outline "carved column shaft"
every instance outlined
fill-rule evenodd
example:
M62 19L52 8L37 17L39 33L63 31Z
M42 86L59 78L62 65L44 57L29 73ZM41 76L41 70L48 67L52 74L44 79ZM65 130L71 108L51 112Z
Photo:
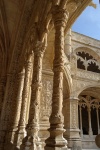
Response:
M25 72L24 67L22 71L22 72L17 74L18 78L17 76L17 79L15 87L15 93L13 94L15 94L13 98L16 100L12 103L12 106L13 108L11 113L14 113L11 118L12 120L10 124L11 125L10 128L12 125L12 128L15 127L19 126L18 125L19 120L20 116L21 105L22 101L22 94L24 82Z
M46 150L47 149L49 149L49 147L52 147L52 149L59 148L67 148L67 142L63 137L63 133L65 130L63 128L64 118L62 112L63 94L63 76L64 58L64 29L67 23L68 17L68 12L66 10L62 9L61 10L59 6L55 6L54 9L53 14L52 12L54 22L55 30L55 41L54 54L55 56L53 66L54 75L53 80L53 87L52 104L52 112L50 118L50 127L49 132L50 130L50 136L47 140Z
M32 70L33 62L33 54L31 54L28 56L28 60L26 61L25 72L24 85L22 97L22 101L21 110L19 123L18 128L18 130L15 137L15 146L20 146L23 138L24 138L26 131L25 132L26 120L27 108L28 100L30 92L29 93L30 89L30 78Z
M11 73L7 75L7 81L5 93L3 106L1 114L1 118L0 122L1 120L0 125L0 150L2 150L4 147L6 136L7 132L10 119L9 120L10 116L11 109L12 97L13 93L12 90L14 87L15 82L14 82L16 77ZM11 90L8 89L12 88L11 89Z
M13 100L11 104L11 108L9 109L11 109L9 119L8 134L7 132L6 140L5 149L8 148L9 148L9 149L13 147L9 147L12 145L10 144L14 142L14 137L15 133L17 130L19 120L20 116L21 105L22 101L22 93L24 81L24 72L25 74L24 70L25 71L23 68L22 72L18 73L17 75L17 79L14 89L15 87L15 92L13 96Z
M54 72L53 85L53 89L52 106L52 113L51 118L56 117L54 118L58 117L57 120L57 123L63 123L62 110L63 94L63 75L64 59L64 28L67 22L68 17L68 13L63 9L60 9L58 5L58 9L56 6L54 12L53 11L53 15L55 30L55 55L53 67ZM52 119L51 119L51 123L52 123ZM58 122L59 119L60 122Z
M41 42L40 45L39 45L40 47L36 47L36 49L34 51L34 61L33 72L32 87L31 103L30 106L29 122L28 124L30 125L31 124L38 122L39 116L39 109L40 105L39 107L40 101L41 88L42 84L42 62L44 50L45 48L40 46L42 46L41 44L42 44Z
M43 43L42 42L38 42L36 45L35 49L34 50L34 58L33 73L32 84L31 91L32 89L31 96L30 109L28 125L27 126L27 135L22 145L21 144L21 149L29 148L30 150L32 149L36 149L36 147L39 147L39 140L38 136L39 124L39 119L40 103L40 98L42 82L42 64L43 56L45 49L45 47ZM26 144L29 142L31 144Z
M63 93L63 69L64 65L63 58L63 52L64 40L63 42L64 34L64 28L59 26L57 28L56 26L55 41L55 52L54 67L54 72L53 87L53 97L52 112L53 116L55 113L55 115L59 114L59 116L57 117L62 116L62 109Z
M25 74L24 87L22 97L22 101L21 112L19 124L19 129L22 125L22 127L25 127L26 121L27 106L28 99L29 95L30 85L30 77L32 69L33 61L33 55L32 53L30 57L29 55L28 62L27 60L26 65L25 69L26 67Z

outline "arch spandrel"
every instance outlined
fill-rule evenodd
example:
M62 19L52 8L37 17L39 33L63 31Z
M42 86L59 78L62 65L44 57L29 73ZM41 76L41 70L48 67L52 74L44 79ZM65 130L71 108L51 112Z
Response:
M97 81L96 83L87 81L82 80L84 81L79 80L81 81L77 80L73 80L73 89L71 95L75 97L78 97L79 94L86 89L92 87L98 87L99 89L100 85L100 82Z

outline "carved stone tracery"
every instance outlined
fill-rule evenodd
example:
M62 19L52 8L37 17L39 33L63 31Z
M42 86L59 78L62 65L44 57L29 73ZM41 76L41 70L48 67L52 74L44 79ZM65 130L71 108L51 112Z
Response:
M100 62L99 62L92 56L87 53L83 52L78 52L77 55L77 67L81 69L87 70L88 72L88 70L99 73L100 71ZM93 68L92 66L93 64Z
M97 122L94 123L97 124L98 129L97 129L99 134L100 130L100 125L99 120L100 116L99 118L100 113L99 115L100 105L100 100L89 95L80 95L79 98L80 99L79 101L79 105L80 107L79 108L82 112L82 108L87 108L84 110L87 110L88 114L88 120L87 120L89 128L87 132L87 134L91 137L93 134L91 121L92 117L92 112L91 114L92 108L94 110L95 108L96 112ZM84 129L87 130L87 127L82 127L82 123L79 124L81 124L80 129L81 127L81 135L85 133L86 134L84 130ZM80 118L81 118L80 121L85 121L83 120L82 119L82 114L79 115L81 115Z

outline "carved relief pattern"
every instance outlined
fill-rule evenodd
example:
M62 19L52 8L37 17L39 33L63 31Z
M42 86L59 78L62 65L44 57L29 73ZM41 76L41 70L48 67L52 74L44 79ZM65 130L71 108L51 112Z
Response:
M44 78L43 81L42 96L41 108L39 109L41 109L40 112L40 117L42 120L47 118L48 120L51 113L51 109L52 95L52 80L51 82L50 78Z
M76 114L77 110L77 104L73 103L71 105L71 128L77 128L78 127L77 120L77 112Z

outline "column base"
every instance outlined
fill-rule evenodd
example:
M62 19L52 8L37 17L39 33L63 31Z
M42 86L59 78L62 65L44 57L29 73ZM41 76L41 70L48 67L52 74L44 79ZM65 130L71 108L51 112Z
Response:
M47 148L51 149L49 148L53 149L52 148L55 150L58 148L60 150L63 148L67 148L67 141L63 136L64 129L62 128L55 128L53 129L54 128L49 129L50 135L50 137L45 141L46 143L46 147L45 145L46 150L49 150Z
M19 148L20 150L20 146L22 143L23 138L26 136L26 132L25 129L19 129L15 134L14 146L15 148Z
M74 144L75 144L81 148L82 146L82 142L81 138L79 134L80 130L78 129L71 129L66 131L64 136L65 138L66 140L67 138L68 143L68 147L71 148L72 148Z
M30 136L26 136L23 140L21 146L20 145L20 150L42 150L42 146L38 136L36 139L36 137Z
M70 148L74 147L78 147L82 148L82 143L80 139L68 139L68 147Z

